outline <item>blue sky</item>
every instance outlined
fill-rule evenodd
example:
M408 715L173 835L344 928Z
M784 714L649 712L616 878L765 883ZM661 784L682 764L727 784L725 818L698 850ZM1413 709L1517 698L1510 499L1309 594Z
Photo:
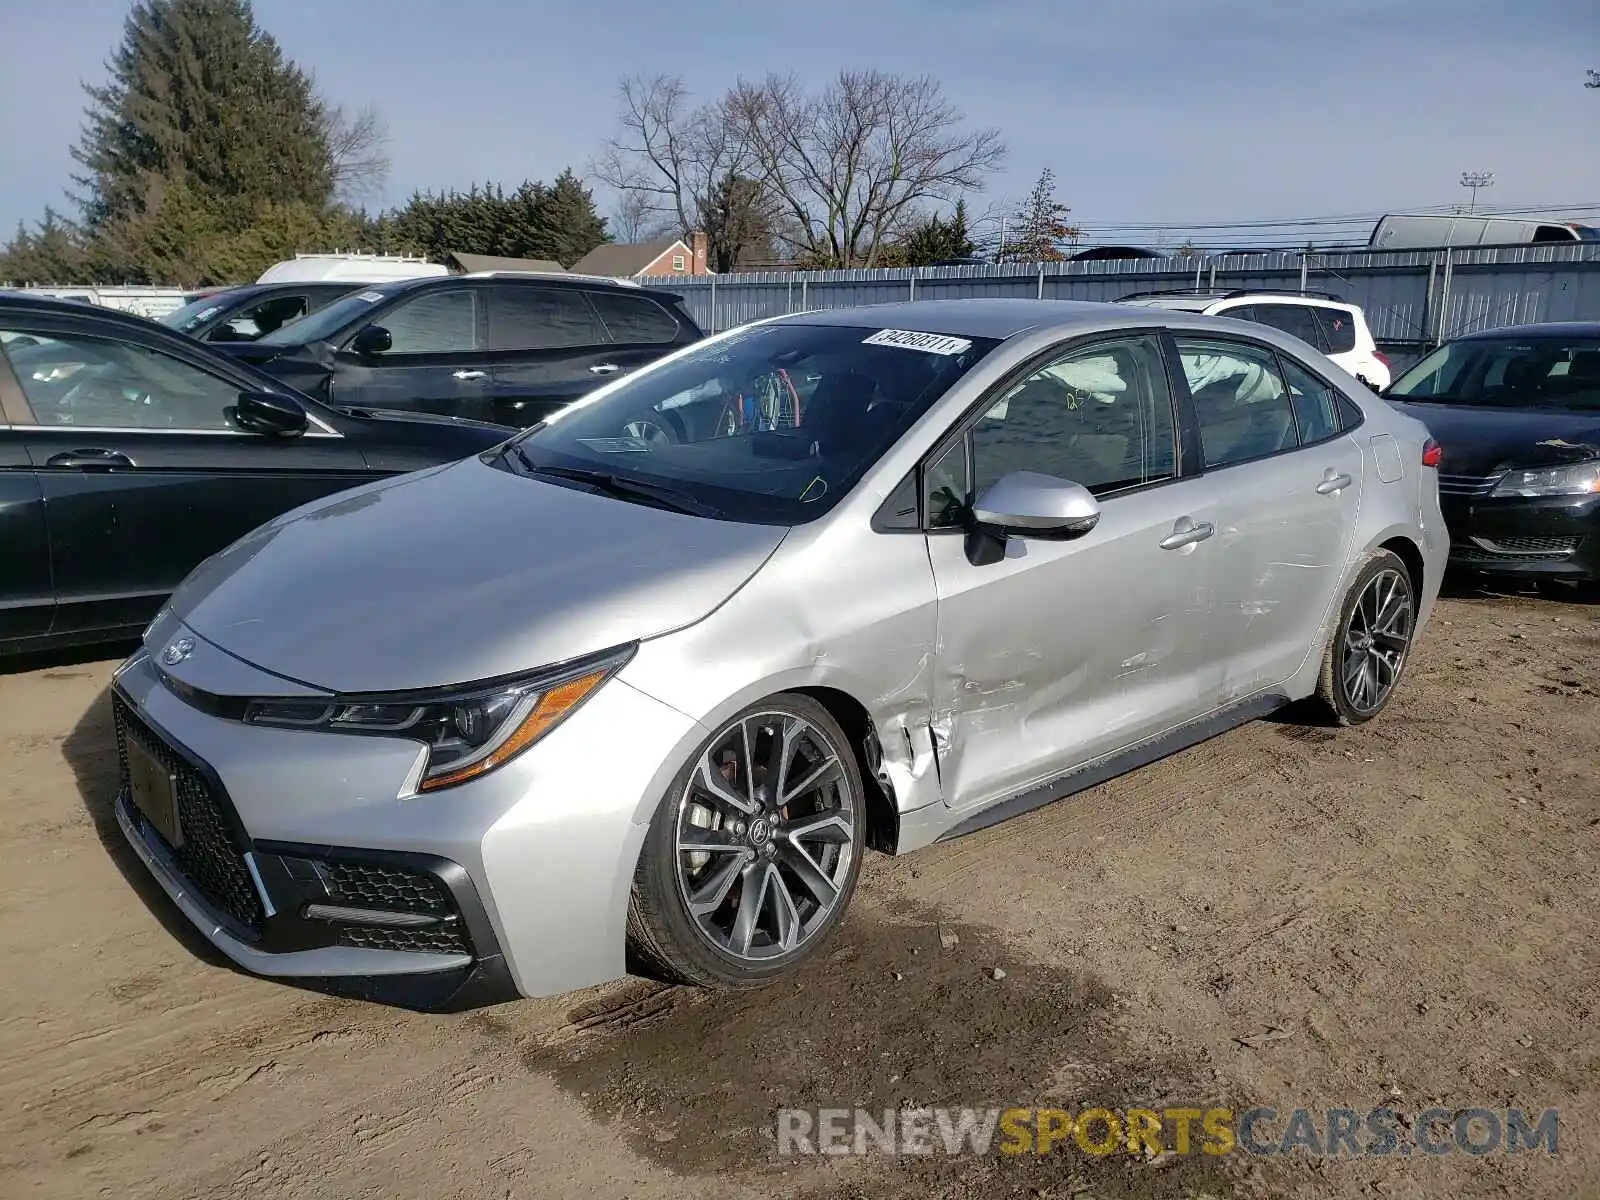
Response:
M1075 219L1092 228L1143 222L1175 224L1357 213L1463 201L1462 170L1495 170L1486 205L1600 204L1600 92L1582 87L1585 67L1600 66L1600 16L1592 0L1028 0L814 0L773 6L718 0L255 0L259 20L338 102L376 104L389 123L393 169L383 202L401 201L412 189L550 177L569 164L582 173L614 128L616 78L627 71L676 72L707 97L737 78L787 70L818 81L845 66L934 75L974 123L1001 127L1012 152L978 207L1019 198L1042 167L1052 166ZM122 0L5 0L0 5L0 231L63 201L83 101L79 81L98 79L127 9ZM1151 241L1155 235L1128 232L1112 240Z

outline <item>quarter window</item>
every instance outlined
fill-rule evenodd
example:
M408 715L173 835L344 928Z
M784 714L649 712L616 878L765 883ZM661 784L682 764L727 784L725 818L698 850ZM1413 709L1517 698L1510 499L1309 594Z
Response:
M52 336L33 334L33 345L8 344L5 352L38 424L53 427L92 427L143 430L235 430L231 417L240 390L237 386L181 360L137 344L74 335Z
M1285 357L1280 359L1289 393L1301 444L1317 442L1335 436L1341 430L1341 416L1334 390L1331 386L1302 368L1291 359Z
M509 286L490 289L490 312L491 348L497 350L561 350L595 345L605 341L594 314L581 291L567 289Z
M1323 335L1323 344L1318 347L1328 354L1341 354L1353 351L1356 346L1355 314L1343 309L1318 307L1313 310Z
M474 295L469 289L428 293L402 303L373 322L389 331L392 340L389 354L427 354L467 352L482 348Z
M1206 468L1221 467L1294 448L1297 443L1293 408L1275 356L1269 349L1230 342L1178 337L1176 341L1201 432Z
M1061 356L1007 388L969 430L968 445L959 442L925 472L926 508L933 528L960 523L960 503L975 501L1002 476L1017 471L1037 472L1078 483L1100 496L1175 476L1177 463L1173 410L1159 345L1153 338L1137 337L1097 343Z
M595 292L588 295L599 313L613 341L620 343L653 344L669 343L675 340L679 331L679 324L676 318L659 304L647 297Z

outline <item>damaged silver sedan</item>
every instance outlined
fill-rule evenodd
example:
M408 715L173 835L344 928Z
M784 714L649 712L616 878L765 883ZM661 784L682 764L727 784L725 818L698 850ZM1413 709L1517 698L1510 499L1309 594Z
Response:
M283 516L219 554L191 575L118 675L113 694L125 780L117 811L124 832L166 891L214 944L247 970L432 1009L565 991L641 969L708 986L759 984L814 954L846 912L866 850L906 853L1057 800L1294 701L1310 701L1341 725L1371 720L1392 700L1440 585L1447 545L1428 434L1306 345L1268 328L1179 312L1072 303L978 300L867 307L776 318L710 338L623 378L485 455L346 492Z

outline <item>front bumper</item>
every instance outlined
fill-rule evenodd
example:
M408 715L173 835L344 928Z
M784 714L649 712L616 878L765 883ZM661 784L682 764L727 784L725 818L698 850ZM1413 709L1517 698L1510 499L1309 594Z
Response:
M411 740L245 726L215 698L284 694L286 683L225 654L166 614L152 628L146 645L167 646L181 633L194 642L194 653L175 668L160 667L142 650L119 669L112 691L121 738L136 737L174 780L182 845L174 849L133 803L125 756L118 816L124 834L168 895L213 945L243 969L331 991L429 1010L472 1007L505 999L559 994L626 975L626 917L634 870L650 818L682 755L703 733L693 721L614 678L532 750L479 780L439 793L416 794L425 749ZM327 908L376 910L387 925L350 917Z
M1451 537L1450 565L1455 568L1491 573L1588 581L1600 579L1600 496L1523 498L1463 495L1441 495L1441 506Z

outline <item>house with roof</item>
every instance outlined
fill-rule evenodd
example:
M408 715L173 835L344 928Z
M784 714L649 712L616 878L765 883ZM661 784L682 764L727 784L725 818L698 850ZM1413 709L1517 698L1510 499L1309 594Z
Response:
M461 253L451 253L445 257L445 264L452 274L473 274L495 271L508 272L565 273L565 268L555 260L531 259Z
M707 264L707 238L703 232L694 232L687 242L674 234L648 242L635 244L608 243L596 247L570 268L575 273L624 278L705 275L711 274Z

